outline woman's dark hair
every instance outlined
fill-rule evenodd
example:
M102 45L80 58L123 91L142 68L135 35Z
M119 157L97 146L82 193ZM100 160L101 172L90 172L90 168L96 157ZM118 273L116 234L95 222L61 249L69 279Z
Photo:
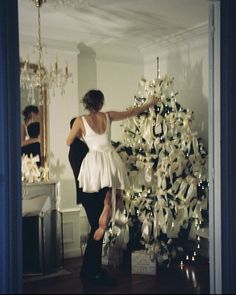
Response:
M82 101L83 104L85 109L92 111L92 110L97 111L98 111L103 107L104 101L104 94L99 90L91 90L87 92L83 98Z
M29 105L27 106L26 106L24 110L23 109L22 113L24 117L24 121L26 122L29 118L30 120L30 114L33 113L38 114L39 112L39 110L37 106L33 105Z

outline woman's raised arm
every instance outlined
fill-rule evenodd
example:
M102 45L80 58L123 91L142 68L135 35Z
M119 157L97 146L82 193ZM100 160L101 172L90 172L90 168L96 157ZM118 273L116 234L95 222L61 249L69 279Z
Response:
M153 97L151 101L139 107L130 108L129 110L125 111L118 112L116 111L109 111L109 116L111 121L117 121L126 119L130 117L139 115L141 113L147 109L157 104L160 99L155 97Z

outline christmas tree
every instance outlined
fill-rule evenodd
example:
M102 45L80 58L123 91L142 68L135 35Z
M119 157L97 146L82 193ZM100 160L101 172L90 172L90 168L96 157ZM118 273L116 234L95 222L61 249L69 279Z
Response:
M185 242L190 240L198 243L197 248L200 247L197 232L206 225L208 217L208 191L207 168L207 152L199 135L191 130L191 123L194 119L193 112L182 107L176 100L178 93L174 91L173 78L166 76L151 81L140 79L138 95L134 96L134 106L139 106L143 104L153 95L162 98L158 104L138 116L127 119L122 123L123 136L122 141L113 143L128 169L131 187L124 195L125 213L128 219L129 231L129 246L132 251L145 247L152 259L156 259L160 263L168 261L183 251Z

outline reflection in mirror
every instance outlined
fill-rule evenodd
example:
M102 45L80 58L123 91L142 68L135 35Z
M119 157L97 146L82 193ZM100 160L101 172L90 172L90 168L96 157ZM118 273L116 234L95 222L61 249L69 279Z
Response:
M41 159L40 138L40 119L39 108L35 105L26 105L22 112L23 117L23 122L21 125L21 154L24 155L28 155L30 158L31 154L33 157L38 156L38 160L37 164L39 168L41 165Z
M27 154L29 158L32 153L33 158L38 155L39 160L37 163L37 167L45 166L47 159L47 100L47 91L43 90L41 95L39 88L33 88L31 84L21 84L21 148L21 152L22 156ZM37 69L37 66L33 64L27 64L28 68L33 72ZM25 65L21 65L22 68Z

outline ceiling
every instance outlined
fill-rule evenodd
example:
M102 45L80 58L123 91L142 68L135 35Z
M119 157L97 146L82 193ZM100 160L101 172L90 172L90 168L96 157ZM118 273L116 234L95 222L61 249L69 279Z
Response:
M83 43L89 46L118 46L123 45L131 47L142 48L166 36L184 31L188 29L200 26L207 23L208 19L208 0L48 0L43 5L41 9L41 18L42 38L52 39L50 40L73 42L77 44ZM18 0L19 14L19 27L20 35L25 36L37 36L37 8L32 0Z

